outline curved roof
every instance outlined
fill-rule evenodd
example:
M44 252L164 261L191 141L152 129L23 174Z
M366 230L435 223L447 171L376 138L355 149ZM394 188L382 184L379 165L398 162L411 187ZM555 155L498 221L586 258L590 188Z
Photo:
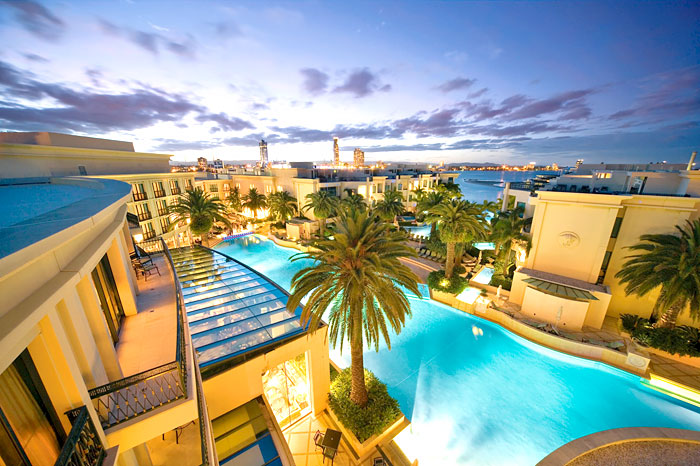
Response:
M0 259L10 255L44 239L54 235L97 214L109 206L127 197L131 191L130 184L108 179L95 179L76 177L64 178L32 178L0 180Z

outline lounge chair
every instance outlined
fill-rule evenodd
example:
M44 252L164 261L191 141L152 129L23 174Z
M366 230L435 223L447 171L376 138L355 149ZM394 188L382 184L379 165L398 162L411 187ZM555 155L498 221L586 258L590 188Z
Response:
M147 281L147 277L151 275L155 269L159 276L161 275L159 271L158 266L154 264L149 259L146 263L139 261L135 265L135 269L137 273L141 273L146 282Z

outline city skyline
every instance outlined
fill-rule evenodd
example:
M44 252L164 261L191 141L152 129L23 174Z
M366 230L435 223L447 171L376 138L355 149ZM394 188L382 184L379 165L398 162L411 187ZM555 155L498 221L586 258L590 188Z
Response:
M269 161L332 160L333 137L340 137L341 160L350 161L355 146L365 151L367 160L445 162L572 164L581 157L588 162L686 162L700 135L700 48L698 44L698 6L683 2L637 5L630 2L533 4L529 3L401 3L331 5L313 2L256 4L244 2L232 6L218 2L180 3L169 9L159 2L0 2L0 40L9 45L0 55L0 131L53 131L134 141L139 150L173 153L176 160L196 161L199 156L232 160L259 159L261 138L270 143Z

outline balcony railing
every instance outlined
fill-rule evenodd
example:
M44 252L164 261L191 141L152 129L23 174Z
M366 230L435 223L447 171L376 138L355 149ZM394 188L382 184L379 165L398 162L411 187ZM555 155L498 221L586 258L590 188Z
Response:
M102 464L105 454L105 450L86 407L85 406L69 411L67 414L72 423L72 427L55 465L56 466L98 466Z
M165 197L166 194L165 191L161 190L155 190L154 193L154 195L156 198Z
M178 187L171 187L171 195L177 195L181 194L181 189Z
M103 428L109 428L177 400L187 397L187 383L186 352L184 325L185 312L182 297L169 253L163 240L161 239L161 248L166 252L176 288L177 336L175 361L157 367L93 389L89 393L94 405Z
M150 211L145 212L139 213L137 214L139 222L140 221L144 221L148 220L152 218Z
M159 216L164 216L169 214L169 210L167 208L163 209L164 208L158 208L157 211Z
M134 201L140 201L147 200L148 198L146 193L142 192L135 192L134 194L133 192L133 197Z

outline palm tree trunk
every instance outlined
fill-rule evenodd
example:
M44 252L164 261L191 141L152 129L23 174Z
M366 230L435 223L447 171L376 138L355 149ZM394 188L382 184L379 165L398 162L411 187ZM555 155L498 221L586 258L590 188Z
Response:
M324 238L325 226L325 218L318 218L319 224L319 235L320 239L323 239Z
M455 258L454 262L455 266L460 265L461 265L466 248L466 246L464 243L460 243L456 246L455 251Z
M437 224L437 222L432 222L434 223L431 223L430 237L431 239L435 236L437 229L436 230Z
M359 337L354 337L350 343L351 347L351 374L352 378L351 383L351 387L350 400L358 406L363 407L368 403L368 396L365 383L363 359L363 346L361 334Z
M654 327L659 328L674 328L676 324L677 319L682 309L681 305L674 304L665 311L657 322L655 323Z
M203 242L205 247L209 248L209 241L208 236L209 232L207 232L202 235Z
M446 247L447 249L446 265L445 278L451 279L453 271L454 266L455 250L455 242L449 242Z

